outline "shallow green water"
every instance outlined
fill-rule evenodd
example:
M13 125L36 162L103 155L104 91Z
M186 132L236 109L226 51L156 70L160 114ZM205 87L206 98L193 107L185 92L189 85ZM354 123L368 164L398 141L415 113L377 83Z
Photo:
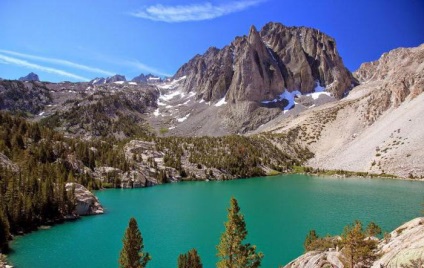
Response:
M149 188L128 190L107 190L96 193L106 209L106 215L85 217L80 220L55 226L51 229L39 231L16 239L11 245L15 252L10 255L10 261L19 268L28 267L118 267L117 261L122 244L121 240L130 216L136 217L144 239L145 249L154 257L147 267L176 267L178 255L194 247L198 249L205 267L214 267L216 260L215 254L220 235L223 229L231 195L238 199L241 210L245 217L249 234L247 239L265 254L262 267L276 267L289 261L303 252L302 245L307 232L315 228L320 235L340 233L345 225L359 219L366 223L373 220L388 232L402 223L420 215L421 204L424 200L424 183L407 181L372 179L343 179L312 177L300 175L289 175L222 182L195 182L164 185Z

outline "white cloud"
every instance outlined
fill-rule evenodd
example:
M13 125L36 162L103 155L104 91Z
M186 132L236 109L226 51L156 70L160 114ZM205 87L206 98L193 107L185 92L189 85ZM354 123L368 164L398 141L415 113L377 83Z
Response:
M94 73L105 74L103 75L113 76L114 74L115 73L111 72L98 68L83 65L69 61L60 59L44 57L33 55L21 53L13 51L0 49L0 52L6 54L26 59L30 59L49 63L65 66L73 68L91 72Z
M150 73L157 75L164 76L172 76L171 74L165 73L158 70L154 68L140 62L135 60L131 61L125 61L121 62L121 64L134 67L143 72Z
M11 64L28 68L34 70L38 70L70 78L77 80L84 81L89 81L89 79L75 74L58 69L54 68L47 67L36 64L23 60L15 58L0 54L0 63L7 64Z
M215 5L208 2L200 4L183 5L171 6L167 6L159 4L150 6L148 6L137 12L131 13L132 16L157 21L162 21L171 23L176 22L195 21L208 20L212 19L233 13L242 11L246 9L266 1L267 0L248 0L244 1L236 1Z

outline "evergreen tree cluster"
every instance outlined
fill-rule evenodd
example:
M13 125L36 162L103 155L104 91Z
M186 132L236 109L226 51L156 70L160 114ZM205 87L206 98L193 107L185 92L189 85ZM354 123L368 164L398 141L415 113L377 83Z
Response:
M0 248L7 248L8 241L10 234L29 232L42 224L51 223L63 220L65 216L72 215L75 207L74 193L65 189L66 182L77 182L91 189L98 189L102 187L101 182L90 176L86 169L93 169L99 165L106 165L126 170L130 169L121 149L117 150L113 145L118 143L112 140L108 142L99 140L87 141L76 139L66 138L61 134L48 128L43 127L36 123L30 123L23 118L12 116L5 113L0 113Z
M157 151L165 151L164 164L167 166L172 167L180 171L182 170L182 158L187 158L190 163L197 164L200 168L204 166L207 168L215 168L236 178L260 176L266 175L263 170L264 166L282 172L290 170L293 165L299 164L298 160L278 148L267 138L263 136L254 136L248 137L237 135L231 135L220 137L175 137L155 138Z

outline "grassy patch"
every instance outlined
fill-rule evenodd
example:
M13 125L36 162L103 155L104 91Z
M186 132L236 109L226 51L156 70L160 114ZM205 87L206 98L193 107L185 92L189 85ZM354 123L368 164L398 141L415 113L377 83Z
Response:
M293 173L308 174L327 176L334 176L339 175L337 176L352 177L360 177L381 178L397 178L399 177L391 174L389 174L383 173L379 174L364 172L360 172L341 170L333 170L319 169L315 169L311 167L299 166L293 166Z
M269 176L273 176L281 174L281 172L275 170L272 170L268 171L266 175Z

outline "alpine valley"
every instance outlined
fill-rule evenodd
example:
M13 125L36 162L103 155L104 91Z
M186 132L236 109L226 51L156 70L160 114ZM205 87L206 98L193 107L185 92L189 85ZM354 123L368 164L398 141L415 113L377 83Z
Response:
M28 232L42 225L61 221L81 215L104 213L98 199L88 191L106 188L129 188L144 187L171 182L194 180L225 180L295 172L341 176L390 177L422 180L424 175L424 62L424 44L411 48L399 48L385 53L376 61L362 64L353 74L344 66L334 39L319 30L305 27L288 27L278 23L267 23L259 32L253 25L246 36L237 37L229 44L220 49L211 46L203 55L197 55L180 67L174 76L166 78L142 74L129 81L122 75L96 78L89 82L65 82L55 83L40 81L38 75L32 73L17 80L0 80L0 200L1 246L7 244L8 235ZM406 228L420 228L421 220L409 224ZM306 262L304 256L296 262Z

